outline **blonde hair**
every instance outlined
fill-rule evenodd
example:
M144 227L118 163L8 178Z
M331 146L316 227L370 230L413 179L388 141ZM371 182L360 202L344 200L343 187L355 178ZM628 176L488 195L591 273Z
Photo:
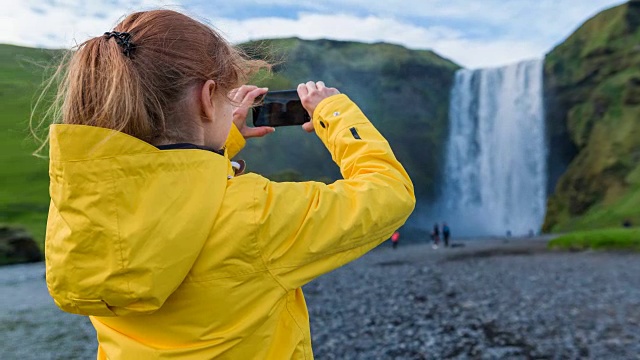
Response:
M212 28L188 16L172 10L154 10L130 14L115 27L114 31L130 33L133 50L129 55L124 53L122 44L104 35L92 38L77 46L77 50L68 52L46 86L38 101L42 101L49 88L57 85L57 93L50 108L46 112L42 124L56 123L88 125L118 130L150 143L163 139L181 140L182 130L190 126L184 118L184 101L188 89L211 79L216 83L215 94L226 98L231 90L243 84L254 74L263 69L269 69L269 64L261 60L251 60L239 49L230 44Z

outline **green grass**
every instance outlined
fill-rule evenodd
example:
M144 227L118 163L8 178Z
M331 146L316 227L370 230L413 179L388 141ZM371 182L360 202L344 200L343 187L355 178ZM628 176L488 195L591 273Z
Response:
M588 249L607 250L627 250L640 251L640 228L613 228L588 231L575 232L563 235L553 240L549 243L549 247L553 249L584 250Z
M43 80L45 65L51 66L56 52L52 51L26 48L0 44L0 165L0 223L23 227L34 236L39 244L43 245L49 199L48 192L48 163L46 159L35 158L32 154L39 145L30 137L29 126L29 119L32 106L36 99Z
M640 187L631 189L618 199L612 203L606 205L598 204L590 209L584 216L568 219L561 225L554 230L561 232L565 231L584 230L602 228L607 228L621 225L623 221L628 220L633 224L640 224Z

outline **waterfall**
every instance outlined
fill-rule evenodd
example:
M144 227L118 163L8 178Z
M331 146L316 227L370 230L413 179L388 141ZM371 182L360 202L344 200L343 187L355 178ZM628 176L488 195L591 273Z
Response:
M442 200L435 213L442 217L441 221L448 221L457 235L504 235L509 232L516 236L540 231L546 208L547 155L542 94L543 60L533 60L499 68L472 70L459 70L455 75L455 82L450 103L450 129L446 152L445 176Z

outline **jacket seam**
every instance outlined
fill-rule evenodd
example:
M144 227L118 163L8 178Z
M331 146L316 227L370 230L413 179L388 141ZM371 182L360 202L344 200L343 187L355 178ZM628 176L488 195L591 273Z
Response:
M115 226L116 234L116 239L115 243L117 244L118 250L120 257L120 269L124 271L125 269L125 264L123 248L123 244L120 232L120 228L118 211L118 207L117 203L115 178L111 172L111 184L112 202L115 216L116 228ZM127 289L131 298L135 295L131 289L131 282L127 278Z
M289 295L287 292L286 304L285 305L287 312L292 319L298 329L302 335L303 341L301 342L303 349L303 354L305 359L307 359L307 353L305 344L305 340L306 336L304 331L291 311L289 307L290 302Z
M51 160L51 162L56 163L71 163L88 162L92 162L98 160L105 160L116 159L127 156L134 157L152 154L165 154L180 153L186 151L197 151L198 154L202 153L202 149L175 149L165 150L157 149L157 151L153 151L132 153L115 155L109 155L98 157L79 159L57 160ZM192 161L197 162L207 161L208 159L200 159Z
M93 157L82 159L78 159L56 160L52 160L52 162L59 163L68 163L87 162L91 161L100 160L115 159L121 156L137 156L142 155L155 154L159 152L163 153L167 151L172 151L170 150L162 150L158 149L157 151L142 152L127 154L113 155L109 155L97 157ZM181 149L184 150L191 150L189 149Z
M199 170L202 165L207 163L209 161L203 160L199 160L198 162L194 162L182 165L194 165L192 166L184 166L179 168L167 169L162 169L162 174L168 174L179 173L191 170ZM112 174L112 179L105 179L99 180L85 181L85 184L97 184L109 182L113 180L117 180L137 178L143 178L148 177L148 174L128 174L130 175L113 176ZM61 176L55 175L51 180L56 182L60 182ZM77 161L68 161L63 163L81 162L87 161L91 160L79 160ZM227 166L229 163L229 159L225 158Z
M266 271L281 288L287 293L289 290L284 285L273 273L265 260L263 251L259 243L258 236L258 220L257 212L258 204L257 193L257 189L260 183L256 183L253 190L253 196L254 204L253 209L254 231L254 242L258 252L261 261Z
M305 333L295 317L292 313L289 307L290 300L289 299L289 291L274 274L271 269L267 264L264 258L264 254L258 240L257 217L258 202L257 195L257 191L259 184L258 182L254 187L253 191L254 205L254 235L254 239L255 245L258 250L258 253L266 272L270 275L273 280L282 288L285 293L286 298L286 302L285 307L288 314L291 318L295 324L302 336L302 343L303 353L304 359L307 359L307 350L305 345L306 337Z
M306 263L311 262L320 258L327 256L354 249L369 243L376 242L375 239L371 241L360 241L343 246L328 252L323 252L309 259ZM395 229L402 225L406 220L401 220L390 225L378 231L373 234L368 234L353 238L348 240L360 240L363 238L376 238L387 232L391 229ZM290 265L286 265L270 268L273 270L291 268L299 267L305 264L300 264Z
M134 155L126 155L118 157L109 157L95 158L74 160L56 161L52 161L52 163L57 165L72 164L77 164L85 162L89 163L99 161L113 160L121 158L125 156L135 156L139 154ZM211 161L211 159L191 159L187 162L181 162L180 165L184 168L188 168L192 165L199 165ZM180 151L195 151L192 149L181 149L179 150L163 150L163 153L172 153ZM145 153L143 155L156 154L154 153Z
M252 271L238 273L231 275L227 276L215 277L199 278L186 279L182 282L186 284L191 283L202 283L207 282L224 279L247 276L249 275L267 272L267 268L262 270Z

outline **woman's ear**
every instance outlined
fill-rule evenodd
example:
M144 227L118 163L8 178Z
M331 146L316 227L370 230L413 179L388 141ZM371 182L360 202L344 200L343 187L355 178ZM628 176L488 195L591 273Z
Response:
M215 109L214 96L215 92L216 84L213 80L207 80L202 87L201 92L201 97L200 101L202 114L204 114L203 121L214 121L215 117Z

